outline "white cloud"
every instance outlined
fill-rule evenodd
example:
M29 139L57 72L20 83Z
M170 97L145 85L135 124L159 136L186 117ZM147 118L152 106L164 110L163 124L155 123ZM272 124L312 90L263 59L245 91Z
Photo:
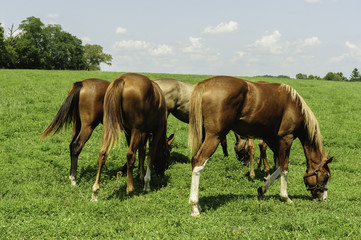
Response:
M202 44L203 39L202 38L190 37L189 36L189 40L191 44L190 46L183 48L183 52L190 53L195 52L199 52L203 46L203 42Z
M266 49L272 53L280 53L280 52L282 48L280 44L279 43L281 36L280 32L277 30L270 35L263 36L260 40L256 40L251 46L258 48Z
M357 55L361 55L361 51L360 47L359 47L356 45L351 43L351 42L348 41L347 40L345 44L348 49L352 52Z
M239 30L238 23L234 21L231 21L227 23L222 22L215 27L211 26L206 27L203 32L204 33L214 34L227 33L231 33Z
M82 42L85 43L90 43L91 41L90 37L86 37L88 36L84 37L81 37Z
M55 20L60 18L60 15L58 14L47 14L46 17L48 19Z
M304 46L302 47L313 47L317 46L321 44L321 41L317 38L319 37L310 37L312 38L308 38L304 40L302 45Z
M164 44L155 44L144 41L136 40L121 40L123 41L118 41L113 45L113 49L117 51L118 50L139 51L144 51L148 54L154 56L165 56L170 55L173 53L173 49L171 46Z
M318 3L322 1L323 0L305 0L306 3L312 3L310 4L317 3Z
M164 56L171 55L173 53L173 49L169 45L161 44L163 45L158 45L157 47L150 49L149 48L149 53L154 56Z
M349 51L339 56L333 57L331 60L331 62L335 62L337 63L341 62L346 59L349 58L351 58L361 62L361 47L358 46L348 41L346 41L345 44L346 47Z
M121 35L122 34L126 34L127 33L127 29L126 29L122 27L118 27L115 32L117 32L115 33Z
M183 53L190 54L186 56L189 56L190 60L195 61L202 61L213 62L217 60L218 60L220 54L218 50L213 49L205 47L203 43L203 39L200 37L189 37L189 39L190 45L182 49Z
M143 50L148 48L150 44L144 41L134 40L121 40L123 41L118 41L114 44L113 48L117 49L134 50Z

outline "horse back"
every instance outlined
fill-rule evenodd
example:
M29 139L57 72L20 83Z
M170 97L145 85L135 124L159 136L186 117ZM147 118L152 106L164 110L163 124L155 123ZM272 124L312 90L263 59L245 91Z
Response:
M166 103L162 92L158 85L145 76L137 74L130 73L124 74L120 77L124 82L122 97L122 108L125 127L129 129L134 128L140 128L146 132L153 132L159 130L160 127L166 127L167 119L167 112Z
M218 76L204 81L200 84L206 84L203 95L203 112L204 118L212 119L212 116L217 115L218 119L215 125L219 124L226 127L225 131L233 130L241 135L245 137L264 138L277 136L282 130L294 131L302 125L302 118L301 109L297 105L283 84L260 82L252 82L232 77L222 76Z
M189 114L190 100L194 85L173 79L167 78L169 79L159 79L155 81L161 89L164 95L166 102L168 113L172 113L176 118L186 123L190 122L189 121Z
M84 124L96 125L102 123L103 117L103 106L105 94L107 89L111 82L105 80L99 79L86 79L82 81L82 87L80 91L79 100L79 116L81 120Z

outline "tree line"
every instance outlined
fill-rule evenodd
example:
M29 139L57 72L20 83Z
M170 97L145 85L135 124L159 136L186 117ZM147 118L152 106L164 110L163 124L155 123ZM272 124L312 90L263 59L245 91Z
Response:
M312 79L319 80L324 79L322 80L339 81L361 81L361 75L358 69L356 68L355 67L351 74L349 79L341 72L333 73L335 72L329 72L322 78L318 76L312 75L308 75L300 73L296 74L296 79Z
M13 26L9 29L9 33L5 35L4 29L0 22L0 68L17 69L36 69L59 70L100 70L100 63L111 65L112 57L110 54L103 53L103 46L87 44L83 45L81 40L75 36L63 30L61 26L57 24L45 26L40 19L32 16L23 21L15 31Z

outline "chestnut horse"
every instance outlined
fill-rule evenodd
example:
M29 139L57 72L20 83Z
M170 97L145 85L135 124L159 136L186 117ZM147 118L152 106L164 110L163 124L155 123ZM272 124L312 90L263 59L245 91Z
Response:
M105 93L111 82L100 79L87 79L73 83L70 89L67 97L62 104L56 115L50 124L42 133L41 137L45 138L53 132L57 133L63 126L72 122L73 126L71 142L69 146L71 163L69 179L70 179L72 185L76 185L77 169L79 156L84 146L90 137L95 128L101 123L103 122L103 105ZM140 178L143 179L144 175L144 170L140 170ZM125 166L123 171L126 172L126 164ZM142 165L141 160L139 169Z
M307 164L307 169L304 175L304 181L314 199L323 200L327 199L327 184L330 177L330 169L328 165L333 158L328 159L329 154L325 154L321 135L317 119L302 97L291 87L283 84L260 82L252 82L232 77L218 76L199 82L194 88L191 99L189 133L189 145L192 150L192 178L189 202L192 208L192 216L200 216L200 209L198 197L200 175L208 160L212 155L220 142L225 138L228 132L232 130L244 137L262 138L273 151L279 162L279 167L270 177L264 186L259 188L259 195L263 195L267 189L280 174L281 176L281 185L280 196L283 201L292 202L288 196L287 189L287 180L289 157L291 146L294 140L298 138L303 146ZM203 127L205 131L205 139L202 141Z
M154 81L159 85L163 92L167 103L168 114L171 113L179 120L185 123L189 123L189 111L190 101L191 95L193 91L194 85L173 79L169 78L164 79L159 79ZM236 143L234 147L237 156L240 161L244 158L246 154L250 154L244 152L244 147L243 142L240 136L235 133ZM224 156L228 156L227 143L226 139L221 140L222 151L223 149ZM252 169L251 172L251 177L254 177L254 170L252 175Z
M255 147L254 140L250 138L244 138L239 135L235 133L236 140L235 149L236 154L239 161L243 162L244 166L248 166L249 163L250 165L250 175L249 173L250 178L254 178L255 176L254 167L254 163ZM257 162L257 168L260 169L262 162L264 166L265 176L264 178L267 179L269 176L270 167L268 161L266 152L267 148L267 144L262 140L260 140L258 144L260 151L260 156Z
M46 129L42 132L42 138L47 137L52 132L57 133L62 128L64 124L73 123L73 127L72 138L69 146L70 150L71 165L69 177L72 185L76 185L76 182L78 159L83 147L90 137L93 131L103 120L103 105L105 93L110 83L109 81L98 79L88 79L73 83L73 85L70 89L67 97L62 104L55 117Z
M109 86L106 92L104 102L104 118L103 122L104 128L102 142L98 158L98 169L96 179L92 189L93 193L92 200L97 201L98 197L100 176L108 154L116 141L120 136L121 131L125 132L126 137L129 148L126 154L127 162L127 182L126 193L132 196L134 195L133 176L133 169L136 156L136 152L139 148L139 156L145 157L146 144L149 137L149 143L148 164L145 178L144 191L150 191L149 185L152 167L158 175L164 175L164 171L168 167L170 154L166 137L167 125L167 112L166 103L162 92L158 85L145 76L133 73L128 73L122 75L113 81Z

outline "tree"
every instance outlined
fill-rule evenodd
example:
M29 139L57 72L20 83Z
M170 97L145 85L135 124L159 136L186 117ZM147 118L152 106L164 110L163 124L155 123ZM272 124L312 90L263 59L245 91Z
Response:
M307 75L305 74L300 73L296 74L296 79L307 79Z
M0 23L0 69L5 67L5 55L7 55L5 46L4 29L2 26L2 23Z
M350 81L361 81L361 76L357 68L354 68L354 69L351 74L350 79Z
M43 30L44 40L45 46L43 55L44 59L45 69L53 69L62 70L66 69L77 70L85 69L84 50L81 40L67 32L63 31L61 25L47 25Z
M23 20L19 26L21 33L19 37L16 42L15 47L18 56L17 63L17 68L39 69L42 68L44 61L43 57L44 47L44 40L42 31L44 25L39 18L33 17L29 17L25 20Z
M326 80L337 81L342 81L342 77L338 74L336 73L331 72L327 73L325 77L322 79Z
M318 76L314 75L309 75L307 79L319 80L322 79Z
M86 44L85 47L84 56L86 64L86 69L90 71L95 71L100 70L100 63L104 63L108 65L111 65L112 57L110 54L107 54L103 53L103 49L104 48L99 45L93 44L95 45Z

